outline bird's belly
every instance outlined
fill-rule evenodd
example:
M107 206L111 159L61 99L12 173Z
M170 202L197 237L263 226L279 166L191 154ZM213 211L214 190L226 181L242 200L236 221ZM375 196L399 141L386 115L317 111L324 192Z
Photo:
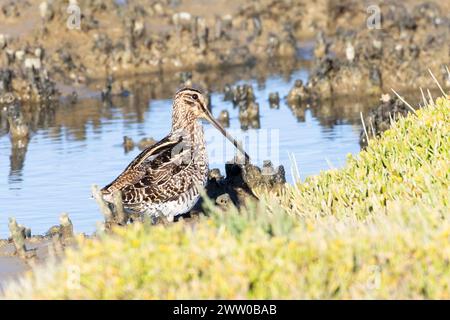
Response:
M151 203L147 204L145 209L143 213L152 217L158 217L163 216L167 218L168 220L172 220L175 216L187 213L194 207L200 198L200 194L197 189L198 188L193 187L178 196L176 199L164 202L158 203ZM206 180L203 185L204 187L206 184Z
M193 208L201 196L199 195L182 202L175 200L157 204L152 204L148 205L144 213L152 217L157 217L162 216L167 217L170 221L173 217L189 212Z

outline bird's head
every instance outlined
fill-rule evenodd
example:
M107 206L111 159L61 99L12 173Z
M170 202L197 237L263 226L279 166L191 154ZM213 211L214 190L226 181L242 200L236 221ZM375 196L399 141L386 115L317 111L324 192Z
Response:
M203 94L198 90L191 88L183 88L177 92L174 98L173 111L173 118L179 122L183 122L195 121L199 119L204 119L209 122L231 142L237 149L243 153L247 160L249 159L248 154L244 151L242 147L222 126L213 116L209 110L207 100Z

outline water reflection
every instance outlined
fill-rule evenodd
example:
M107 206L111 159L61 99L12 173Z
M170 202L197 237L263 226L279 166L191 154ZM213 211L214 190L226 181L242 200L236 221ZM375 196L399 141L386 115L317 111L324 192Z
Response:
M27 137L22 139L15 139L11 141L11 150L10 163L9 184L18 183L22 181L22 171L24 164L29 140Z
M90 199L90 185L94 183L103 185L119 174L140 151L136 148L126 152L122 145L124 136L129 136L136 142L145 137L160 139L170 131L171 99L182 78L180 74L160 74L129 79L115 79L116 92L125 87L132 94L115 97L104 103L97 94L87 98L80 95L76 102L69 100L50 105L23 105L16 109L14 125L26 124L28 131L26 138L17 139L10 136L12 111L5 109L0 112L0 238L7 235L7 216L14 215L22 223L32 228L34 233L42 233L57 222L58 215L63 211L68 212L78 232L93 232L96 222L102 219L94 201ZM308 63L296 62L272 62L265 65L225 69L213 72L193 73L193 83L211 92L212 113L216 118L225 109L229 114L230 130L241 131L238 108L234 108L232 102L224 101L223 89L228 84L248 84L253 86L256 100L260 108L259 129L247 128L250 133L262 130L278 130L280 161L286 168L288 181L291 181L289 154L295 154L302 178L333 166L343 165L347 153L359 152L359 111L365 112L373 103L363 99L322 101L307 108L290 109L284 99L296 79L308 80ZM271 108L268 99L271 92L279 92L280 108ZM104 79L90 84L92 88L102 89L105 84ZM223 160L217 160L211 166L223 169Z

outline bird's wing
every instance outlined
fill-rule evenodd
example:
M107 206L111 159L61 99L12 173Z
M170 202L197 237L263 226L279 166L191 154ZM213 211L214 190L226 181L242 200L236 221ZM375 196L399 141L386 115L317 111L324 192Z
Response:
M191 166L192 158L189 153L191 148L184 148L182 139L170 139L167 137L156 144L146 149L133 160L119 177L103 189L107 192L111 193L117 190L121 190L123 203L126 205L134 205L143 202L164 202L178 194L181 189L185 188L181 179L178 184L169 184L168 181L173 181L173 176Z

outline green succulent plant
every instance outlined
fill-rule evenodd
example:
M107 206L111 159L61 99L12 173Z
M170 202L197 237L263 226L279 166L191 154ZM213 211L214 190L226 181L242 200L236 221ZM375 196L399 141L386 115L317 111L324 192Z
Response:
M378 139L371 140L367 148L356 156L349 156L346 166L342 169L326 171L293 186L288 186L278 195L263 195L259 203L250 203L240 211L232 207L226 212L215 208L209 200L204 204L210 215L193 224L182 222L167 226L152 226L140 224L115 229L113 233L93 240L80 238L78 248L69 250L61 263L51 262L46 266L37 267L18 282L11 284L5 291L6 298L42 298L46 299L89 298L111 299L258 298L356 298L360 299L381 298L450 298L450 98L439 98L433 105L421 109L396 123Z

